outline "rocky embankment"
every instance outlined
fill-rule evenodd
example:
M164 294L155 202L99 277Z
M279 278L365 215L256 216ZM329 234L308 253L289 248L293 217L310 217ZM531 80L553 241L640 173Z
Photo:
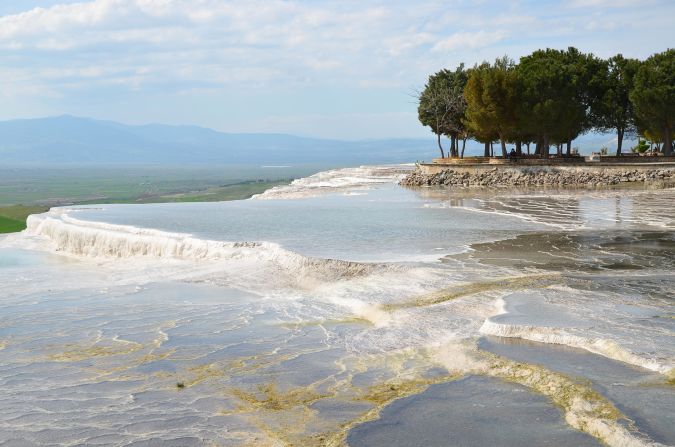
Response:
M645 183L656 183L675 184L675 168L665 168L645 170L610 168L603 170L590 170L580 169L574 170L550 168L495 168L487 170L475 171L446 169L436 174L425 174L418 167L405 177L399 184L406 186L449 186L472 187L553 186L571 185L581 187L598 187L640 182Z

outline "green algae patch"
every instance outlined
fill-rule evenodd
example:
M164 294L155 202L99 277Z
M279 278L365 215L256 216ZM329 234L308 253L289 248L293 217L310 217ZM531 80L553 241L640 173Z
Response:
M164 360L168 358L175 353L175 349L172 349L165 352L159 353L150 352L138 358L134 363L137 365L141 365L157 361Z
M491 361L488 368L488 375L526 386L548 397L558 406L567 412L582 410L585 416L589 416L596 419L603 419L611 421L615 421L623 417L617 408L603 396L592 388L590 384L578 381L559 373L548 370L541 366L533 364L515 362L508 360L496 358Z
M424 295L418 296L406 301L383 305L381 309L385 311L390 312L401 309L430 306L439 304L456 299L481 293L497 290L502 291L527 288L544 288L556 283L561 275L557 274L543 274L541 275L535 275L512 277L489 281L481 281L444 289Z
M454 379L456 375L440 374L425 377L426 373L437 366L421 349L407 349L383 355L348 356L335 361L341 372L329 380L323 379L305 386L285 388L276 382L268 382L245 388L230 388L227 393L238 401L233 410L223 410L221 414L243 416L259 433L261 445L316 447L333 447L344 446L347 434L351 428L358 424L377 418L382 408L395 400L423 391L430 385ZM345 406L351 410L349 416L339 416L326 410L319 402ZM363 385L357 385L354 381L355 375L373 375Z
M224 362L215 362L193 366L186 369L177 379L183 383L185 388L194 386L203 382L216 379L224 381L234 376L245 376L253 374L262 369L272 366L277 365L282 362L293 358L297 355L288 354L284 355L270 353L251 356L244 356Z
M477 349L475 343L465 342L434 348L408 349L381 356L369 356L358 358L346 358L341 360L346 369L353 372L347 378L317 392L320 382L303 387L290 388L283 390L274 382L261 384L252 389L230 389L229 394L236 398L239 403L235 410L226 414L238 414L247 418L269 445L320 447L337 447L346 445L347 434L355 426L378 418L385 407L397 400L424 392L431 385L453 381L470 374L488 376L519 384L550 399L552 403L560 408L568 425L576 429L587 433L610 446L633 446L648 445L622 424L631 422L608 400L587 383L547 369L538 365L512 361ZM315 404L323 400L343 403L356 409L354 416L342 421L332 421L326 418ZM352 381L356 371L375 374L368 384L358 386ZM442 374L426 375L439 365L444 367Z
M321 399L334 396L333 394L319 393L312 387L297 387L281 390L276 383L264 383L258 385L254 390L250 391L237 388L230 389L229 393L237 399L239 403L235 412L225 412L221 414L241 414L247 417L248 421L263 434L269 445L284 446L320 446L325 444L321 443L307 442L313 435L307 436L309 425L317 420L317 411L310 408L311 404Z
M352 324L357 325L365 325L372 326L373 322L368 319L356 316L352 316L350 317L335 319L312 320L297 322L286 322L279 325L281 327L293 330L308 327L331 327L343 325L348 325Z
M162 330L174 326L175 322L171 321L162 325L157 330L159 335L148 343L143 344L133 341L122 339L116 336L112 338L104 338L98 337L88 343L75 343L58 346L54 345L47 347L51 351L57 351L46 356L47 360L55 362L78 362L91 359L101 359L116 356L129 356L121 360L115 359L116 364L97 362L85 366L86 370L93 372L100 377L108 376L127 371L144 364L166 359L175 353L175 349L161 349L163 341L167 339Z
M118 341L118 343L109 345L101 345L97 344L89 345L82 345L70 344L64 346L65 350L61 352L49 355L47 358L51 361L58 362L77 362L95 358L130 354L138 351L142 349L142 345L134 342L123 341Z
M675 386L675 368L671 368L665 373L666 379L666 383L670 385Z
M273 411L278 411L287 410L299 406L307 406L316 401L330 396L327 394L320 394L308 388L300 387L287 390L281 392L275 383L268 383L266 384L260 384L255 392L249 392L239 389L232 389L231 393L248 406L255 409L258 408Z
M358 400L362 400L380 406L388 404L398 399L423 392L430 385L444 381L451 380L448 378L444 380L416 379L403 380L405 381L396 380L374 385L369 387L365 395L361 396Z
M265 353L263 354L248 356L244 356L230 360L225 364L224 369L231 375L247 375L265 368L277 365L285 361L290 360L301 354L287 354Z
M345 446L346 437L350 429L357 425L377 418L383 408L398 399L404 398L425 391L430 385L451 381L461 376L455 375L444 375L431 378L394 379L362 389L347 385L326 393L319 393L308 387L294 388L281 392L275 384L261 384L254 393L235 389L230 392L241 401L240 412L252 412L251 417L255 426L269 438L276 440L281 445L291 447L332 447ZM366 403L370 407L353 420L337 425L334 429L308 433L304 428L313 423L321 427L321 421L316 411L311 408L312 404L320 400L330 398L345 402ZM272 414L272 417L265 417L265 413Z
M184 375L185 377L178 382L183 384L183 388L188 388L212 379L225 379L229 377L225 369L219 363L210 363L191 367L190 367Z

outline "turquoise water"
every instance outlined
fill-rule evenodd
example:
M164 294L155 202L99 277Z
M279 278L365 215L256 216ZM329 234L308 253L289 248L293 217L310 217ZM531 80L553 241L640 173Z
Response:
M231 241L265 241L274 242L303 255L351 260L386 261L426 259L437 260L440 254L465 251L471 242L514 236L524 229L535 229L535 225L527 224L516 218L482 219L483 235L476 231L476 216L471 211L460 209L443 209L424 206L435 202L420 199L419 194L388 183L364 195L347 195L339 194L288 200L254 200L223 202L211 204L199 203L135 205L109 205L73 215L79 219L158 229L173 232L189 233L198 238Z

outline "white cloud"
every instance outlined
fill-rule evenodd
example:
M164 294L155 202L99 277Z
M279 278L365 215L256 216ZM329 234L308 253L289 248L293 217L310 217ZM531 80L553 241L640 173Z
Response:
M620 25L617 22L600 19L593 19L586 24L585 29L592 31L609 31L617 29Z
M571 45L606 56L620 51L630 57L643 57L662 48L675 7L673 0L643 0L660 5L639 9L609 7L608 0L585 0L586 7L570 7L570 3L449 0L202 0L63 0L64 4L32 9L0 17L0 95L13 98L12 104L45 102L44 111L62 110L74 114L94 114L99 106L103 117L114 119L100 104L119 102L118 107L142 110L145 104L156 102L156 110L178 110L191 94L198 105L212 111L211 122L219 122L224 99L233 91L241 92L240 103L227 105L259 117L259 109L280 108L304 102L318 103L327 117L339 112L363 117L365 129L374 106L360 96L364 90L406 95L408 90L422 85L429 73L464 62L468 65L507 54L515 59L539 47L564 47ZM386 103L398 109L386 112L414 113L414 106L403 101ZM0 116L12 116L9 104L0 102ZM253 95L268 99L249 105L244 98ZM631 6L634 0L619 0L611 5ZM283 89L285 104L274 103ZM628 26L639 27L639 32L625 32ZM25 0L34 4L46 4L40 0ZM49 101L59 97L63 102Z
M393 56L398 56L406 52L417 50L418 48L434 41L434 37L431 33L425 32L416 32L413 30L403 35L397 36L390 38L385 41L389 53Z
M622 8L633 7L643 7L653 2L649 0L574 0L570 2L570 6L577 8L600 7Z
M0 17L0 50L41 65L63 65L84 70L105 60L132 71L134 66L152 64L155 68L154 73L133 80L136 87L145 82L204 82L226 84L234 82L256 84L275 81L290 84L319 79L341 82L351 78L356 83L380 77L388 70L387 62L401 55L400 50L410 49L434 38L430 34L410 29L411 39L399 33L397 27L409 26L389 10L377 5L355 8L353 4L336 4L272 0L231 1L213 0L96 0L87 2L58 5L49 8L37 8L18 14ZM128 78L124 76L119 84L124 85Z
M439 52L443 52L455 50L459 48L467 48L472 49L485 47L491 45L500 41L506 37L507 33L503 30L493 31L486 31L482 30L477 32L459 32L437 42L432 49L432 51Z

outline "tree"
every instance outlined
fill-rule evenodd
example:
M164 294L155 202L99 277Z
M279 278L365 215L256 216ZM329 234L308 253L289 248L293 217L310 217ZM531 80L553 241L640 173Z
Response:
M517 74L513 61L505 56L496 60L494 64L483 63L471 70L464 92L464 96L467 104L465 124L470 131L477 135L496 135L500 141L503 157L507 157L506 148L507 139L515 134L517 125L516 110L516 92Z
M455 71L442 70L430 76L425 88L419 95L418 118L423 125L428 126L437 136L437 140L442 157L444 157L443 149L440 140L441 135L445 135L451 138L451 144L448 154L456 158L459 153L457 140L465 131L463 121L466 105L463 94L467 76L462 63Z
M632 104L629 98L630 91L633 87L634 79L641 63L637 60L625 58L619 54L602 63L602 67L597 76L599 91L598 100L592 104L592 119L595 128L601 131L616 130L617 138L616 156L621 156L624 136L635 133L636 129L636 122Z
M441 137L445 132L445 125L450 109L448 93L447 89L443 84L440 72L430 77L423 91L418 96L419 105L418 106L418 120L425 126L429 126L434 134L437 136L437 142L442 158L446 157L441 142Z
M605 62L589 53L582 53L574 47L569 47L563 54L573 95L573 102L570 106L570 114L563 123L563 139L561 143L566 143L566 153L569 157L571 150L571 143L578 135L591 130L594 126L592 111L595 104L599 102L603 92L602 74L605 66Z
M454 72L447 73L450 88L451 104L451 112L448 118L447 135L451 140L451 154L454 158L459 156L459 139L466 135L466 128L464 124L466 106L466 102L464 96L464 90L468 79L468 75L462 62Z
M551 143L567 143L569 153L572 140L583 131L589 127L587 113L589 95L584 85L593 69L589 65L596 60L592 56L579 53L575 48L570 48L566 51L549 49L536 51L530 55L522 58L518 66L519 92L519 112L521 116L519 130L523 134L536 136L537 146L536 154L547 155Z
M631 147L631 151L634 153L638 153L642 154L646 152L650 149L650 145L646 140L640 139L639 139L638 144L632 148Z
M675 49L669 49L661 53L654 54L641 64L635 76L633 89L629 95L639 126L657 133L661 136L663 155L672 155L673 134L675 133Z

